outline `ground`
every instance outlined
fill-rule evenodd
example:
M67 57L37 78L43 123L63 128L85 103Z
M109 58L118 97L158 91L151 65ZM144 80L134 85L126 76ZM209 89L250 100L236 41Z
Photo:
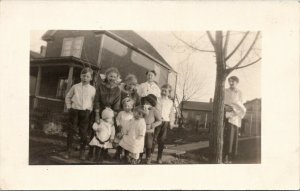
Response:
M207 132L201 131L182 129L173 129L168 132L168 137L163 159L165 164L203 164L208 163L208 149ZM31 132L30 137L29 164L34 165L45 165L68 164L95 164L89 161L82 161L78 160L78 148L74 148L71 159L67 160L63 159L62 155L65 150L65 138L54 136L43 135L41 132ZM260 163L261 152L260 137L255 137L247 138L241 138L239 145L239 154L234 162L235 163L245 164L256 163ZM120 164L120 162L112 160L108 161L106 160L103 164ZM151 159L153 159L152 163L155 163L156 151ZM113 156L114 150L110 150L110 155Z

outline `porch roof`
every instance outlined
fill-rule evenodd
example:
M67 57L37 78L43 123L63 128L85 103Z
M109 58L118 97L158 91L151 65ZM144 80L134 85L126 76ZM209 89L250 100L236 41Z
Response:
M80 66L85 67L90 67L93 69L99 69L101 68L88 62L72 56L68 56L66 57L51 57L35 58L30 60L30 66L53 66L68 65L72 65L80 67Z

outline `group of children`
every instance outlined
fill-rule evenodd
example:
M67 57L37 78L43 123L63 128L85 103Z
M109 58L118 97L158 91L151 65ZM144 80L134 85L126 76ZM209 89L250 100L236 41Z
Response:
M146 72L147 81L138 85L137 79L135 75L129 74L125 79L123 84L117 83L120 78L119 71L115 68L109 68L105 73L105 80L99 82L95 88L89 84L92 79L93 71L89 68L84 68L81 73L81 82L72 86L65 98L66 105L69 112L71 125L68 130L66 159L70 157L73 140L73 135L79 127L80 145L80 160L90 160L98 162L102 162L105 157L110 158L108 154L108 149L114 148L116 151L114 158L120 161L124 161L131 164L136 164L143 163L143 154L146 153L146 158L145 163L151 164L151 156L157 143L158 147L157 163L161 164L167 129L173 125L175 111L172 100L169 98L172 88L169 84L165 84L160 89L155 81L156 73L154 70ZM88 159L85 155L85 146L89 145ZM89 133L90 123L92 127L92 133Z

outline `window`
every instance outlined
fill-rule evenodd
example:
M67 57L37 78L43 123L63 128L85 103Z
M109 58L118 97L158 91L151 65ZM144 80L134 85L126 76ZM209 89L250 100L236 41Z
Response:
M68 79L59 79L58 84L56 95L56 98L64 98L67 92L66 92L68 81Z
M61 56L73 56L79 58L81 57L81 54L83 45L84 37L75 37L73 38L64 38L62 47L62 51Z
M132 51L131 58L132 61L137 64L149 70L153 70L156 63L151 60L143 55L135 51Z
M154 65L154 70L155 70L157 74L156 78L157 78L158 81L160 78L161 67L157 64Z
M124 45L117 41L109 37L104 35L103 38L104 45L103 48L119 56L125 56L127 54L128 50L128 48Z

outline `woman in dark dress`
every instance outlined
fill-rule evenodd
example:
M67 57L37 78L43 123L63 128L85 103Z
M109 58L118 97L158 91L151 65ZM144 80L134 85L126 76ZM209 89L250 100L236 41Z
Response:
M104 81L100 80L96 88L96 94L94 100L95 121L95 122L99 124L100 122L100 117L103 110L107 107L111 108L114 112L116 114L120 110L121 92L119 87L118 86L117 82L120 76L120 74L117 68L115 68L111 67L106 70L105 75L106 77ZM93 154L95 149L91 146L89 152L89 156L90 160L93 156L99 156L99 153L97 153ZM103 153L107 155L108 157L107 153Z

